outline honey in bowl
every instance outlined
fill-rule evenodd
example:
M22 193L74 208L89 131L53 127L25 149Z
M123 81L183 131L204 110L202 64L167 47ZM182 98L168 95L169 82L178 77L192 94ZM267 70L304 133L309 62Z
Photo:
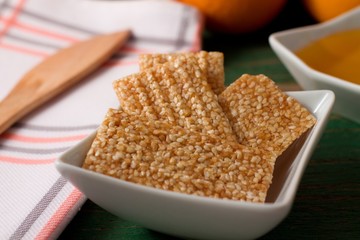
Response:
M315 69L322 72L348 81L353 83L360 84L360 29L354 29L333 34L320 39L295 52L297 56L303 60L306 64Z

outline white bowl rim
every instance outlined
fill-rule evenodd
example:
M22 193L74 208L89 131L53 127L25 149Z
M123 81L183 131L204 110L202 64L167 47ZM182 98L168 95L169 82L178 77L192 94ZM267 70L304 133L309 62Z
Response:
M279 38L288 36L293 34L300 33L312 32L324 29L331 29L337 26L341 26L346 20L360 14L360 6L359 6L343 14L328 21L312 25L295 28L273 33L269 37L269 41L271 45L275 46L286 54L288 58L292 60L299 68L307 74L311 75L319 81L329 83L340 86L345 89L352 92L355 91L360 93L360 85L340 78L335 77L312 68L299 58L297 57L295 53L282 43ZM341 32L341 29L335 29L331 33ZM359 27L360 29L360 22Z

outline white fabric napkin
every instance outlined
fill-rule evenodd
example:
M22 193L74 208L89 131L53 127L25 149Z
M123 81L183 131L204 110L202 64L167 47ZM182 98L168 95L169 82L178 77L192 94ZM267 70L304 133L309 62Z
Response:
M113 81L128 74L138 71L137 58L139 53L186 51L199 51L202 27L200 14L192 8L173 1L108 1L72 0L6 0L0 2L0 100L4 98L21 77L34 66L59 49L97 34L131 29L134 35L123 48L105 64L79 84L57 97L24 118L0 136L0 239L42 239L57 238L85 201L85 196L59 175L54 166L54 161L60 154L96 129L101 122L108 108L119 106L112 85Z

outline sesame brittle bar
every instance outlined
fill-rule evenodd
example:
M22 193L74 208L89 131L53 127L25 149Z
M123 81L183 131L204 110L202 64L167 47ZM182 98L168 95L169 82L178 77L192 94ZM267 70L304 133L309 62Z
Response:
M224 58L223 53L219 52L211 52L202 51L194 53L181 53L159 54L144 54L140 55L139 60L140 69L141 71L157 66L157 65L169 62L171 63L175 63L176 59L188 56L192 56L196 58L200 67L204 72L206 76L208 82L212 89L216 94L220 94L225 88L224 81Z
M211 89L206 79L203 69L199 66L197 57L190 55L181 55L176 58L170 59L165 64L160 64L153 68L146 69L139 73L125 77L114 82L114 88L120 101L120 105L125 112L147 115L151 118L167 119L173 124L208 134L220 136L223 141L235 140L235 135L229 122L218 101L218 97Z
M236 142L220 143L218 138L170 124L162 120L150 120L144 116L127 114L121 110L110 109L99 129L85 160L83 167L90 170L128 181L156 188L189 194L211 197L256 202L264 202L267 190L271 182L273 169L272 165L267 162L268 155L258 150L242 146Z
M227 88L219 97L219 101L233 127L239 143L250 147L262 149L272 152L278 156L293 142L316 123L315 117L304 107L296 100L282 92L271 79L263 75L252 75L244 74Z

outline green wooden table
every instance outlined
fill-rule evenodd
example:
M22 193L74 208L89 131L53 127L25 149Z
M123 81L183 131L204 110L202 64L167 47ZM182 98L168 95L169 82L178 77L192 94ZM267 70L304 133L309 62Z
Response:
M286 219L277 227L260 239L360 239L360 125L338 115L332 114L322 137L308 165L299 188L292 210ZM227 85L233 81L243 73L257 74L261 73L267 75L279 84L283 90L296 90L300 89L292 77L275 55L269 46L267 39L270 33L280 30L315 23L306 13L298 1L291 1L277 19L264 29L253 34L239 35L228 35L205 32L203 40L203 49L221 51L225 53L225 68ZM59 239L120 239L139 240L178 239L171 236L149 230L135 223L126 221L107 212L88 200L62 234Z

